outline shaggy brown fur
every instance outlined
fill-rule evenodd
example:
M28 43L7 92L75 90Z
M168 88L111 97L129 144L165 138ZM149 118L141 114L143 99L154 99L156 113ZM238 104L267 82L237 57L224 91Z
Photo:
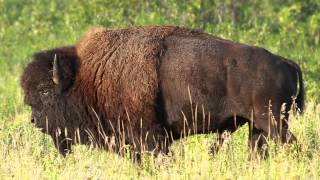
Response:
M92 143L104 148L111 141L109 137L114 136L115 140L114 148L119 152L123 144L130 144L134 152L140 152L143 147L148 151L158 151L167 152L171 140L183 137L182 132L201 133L235 131L238 126L250 121L250 112L254 112L255 121L250 123L252 136L251 143L254 149L256 141L260 148L264 142L259 139L260 135L269 135L276 140L283 130L283 142L287 141L291 135L287 127L288 111L292 103L291 96L297 96L298 107L302 110L304 96L301 71L296 64L258 48L235 43L197 31L178 27L167 26L163 27L145 27L114 30L109 30L102 28L91 29L75 46L59 48L38 53L34 55L33 62L28 65L22 77L21 84L24 90L27 104L31 106L33 111L32 120L36 125L52 136L58 149L63 153L70 150L70 145L78 142L87 144ZM270 120L264 115L270 99L273 104L272 110L277 123L282 121L284 129L278 125L270 126ZM53 59L56 54L57 60L58 84L53 82ZM281 103L288 103L284 116L284 121L280 120ZM298 93L297 84L301 87Z
M121 119L122 126L129 131L125 134L132 134L132 137L128 137L127 142L132 145L140 147L137 143L141 143L139 139L144 139L148 142L143 142L146 146L147 150L151 150L155 149L158 143L164 140L164 131L163 126L156 116L155 108L159 82L158 73L160 57L164 53L163 39L168 36L177 33L186 36L193 34L202 34L188 29L173 27L149 27L147 28L136 28L116 30L108 30L101 28L91 29L76 45L77 54L80 59L80 68L73 91L76 97L84 97L81 103L86 104L98 111L100 119L109 120L110 122L102 121L104 128L109 130L111 121L113 127L119 127L121 122L116 119ZM154 138L159 139L154 142Z

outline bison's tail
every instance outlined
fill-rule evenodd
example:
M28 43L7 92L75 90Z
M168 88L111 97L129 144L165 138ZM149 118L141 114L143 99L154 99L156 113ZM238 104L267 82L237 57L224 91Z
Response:
M304 102L305 96L304 85L302 75L301 69L298 66L297 73L297 89L296 102L298 110L302 113L304 109Z

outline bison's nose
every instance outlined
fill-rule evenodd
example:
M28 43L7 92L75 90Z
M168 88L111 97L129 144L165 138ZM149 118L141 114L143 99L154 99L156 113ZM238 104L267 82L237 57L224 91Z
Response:
M37 119L36 120L36 115L34 111L32 111L31 116L31 123L36 123Z
M31 123L35 123L37 120L35 116L33 114L31 117Z

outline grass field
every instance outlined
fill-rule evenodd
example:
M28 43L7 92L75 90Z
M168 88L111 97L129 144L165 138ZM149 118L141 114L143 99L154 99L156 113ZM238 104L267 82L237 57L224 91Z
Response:
M214 3L198 1L152 1L145 3L133 0L115 2L94 0L89 2L72 0L68 1L0 0L0 160L0 179L141 179L320 179L320 171L320 50L319 46L320 30L320 4L319 0L303 2L290 0L290 3L278 3L272 0L263 0L259 4L249 0L239 6L240 13L239 18L232 18L232 13L228 9L231 1L222 1L218 0ZM209 153L209 146L214 140L215 135L202 135L190 137L174 143L168 156L162 156L155 158L146 155L141 165L133 164L129 158L124 158L108 152L90 148L85 146L75 146L73 153L64 158L60 156L54 147L51 138L39 132L30 122L30 108L24 105L22 91L19 85L20 74L34 52L50 48L74 43L89 27L98 25L110 28L117 28L150 24L167 24L185 26L195 28L203 28L206 32L239 42L263 47L275 53L293 60L302 67L306 89L306 108L303 115L291 118L291 127L302 146L301 152L297 153L292 146L270 144L270 157L265 160L249 160L249 156L247 144L248 136L248 127L244 126L231 136L229 140L214 158ZM222 9L226 8L225 14L215 9ZM209 16L203 12L209 12L213 15Z

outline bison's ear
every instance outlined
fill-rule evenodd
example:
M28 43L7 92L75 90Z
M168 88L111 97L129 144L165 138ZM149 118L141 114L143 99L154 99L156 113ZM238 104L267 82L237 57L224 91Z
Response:
M68 56L60 54L55 54L54 56L52 70L52 79L58 90L60 93L67 91L73 84L75 80L77 68L77 58L73 56Z

